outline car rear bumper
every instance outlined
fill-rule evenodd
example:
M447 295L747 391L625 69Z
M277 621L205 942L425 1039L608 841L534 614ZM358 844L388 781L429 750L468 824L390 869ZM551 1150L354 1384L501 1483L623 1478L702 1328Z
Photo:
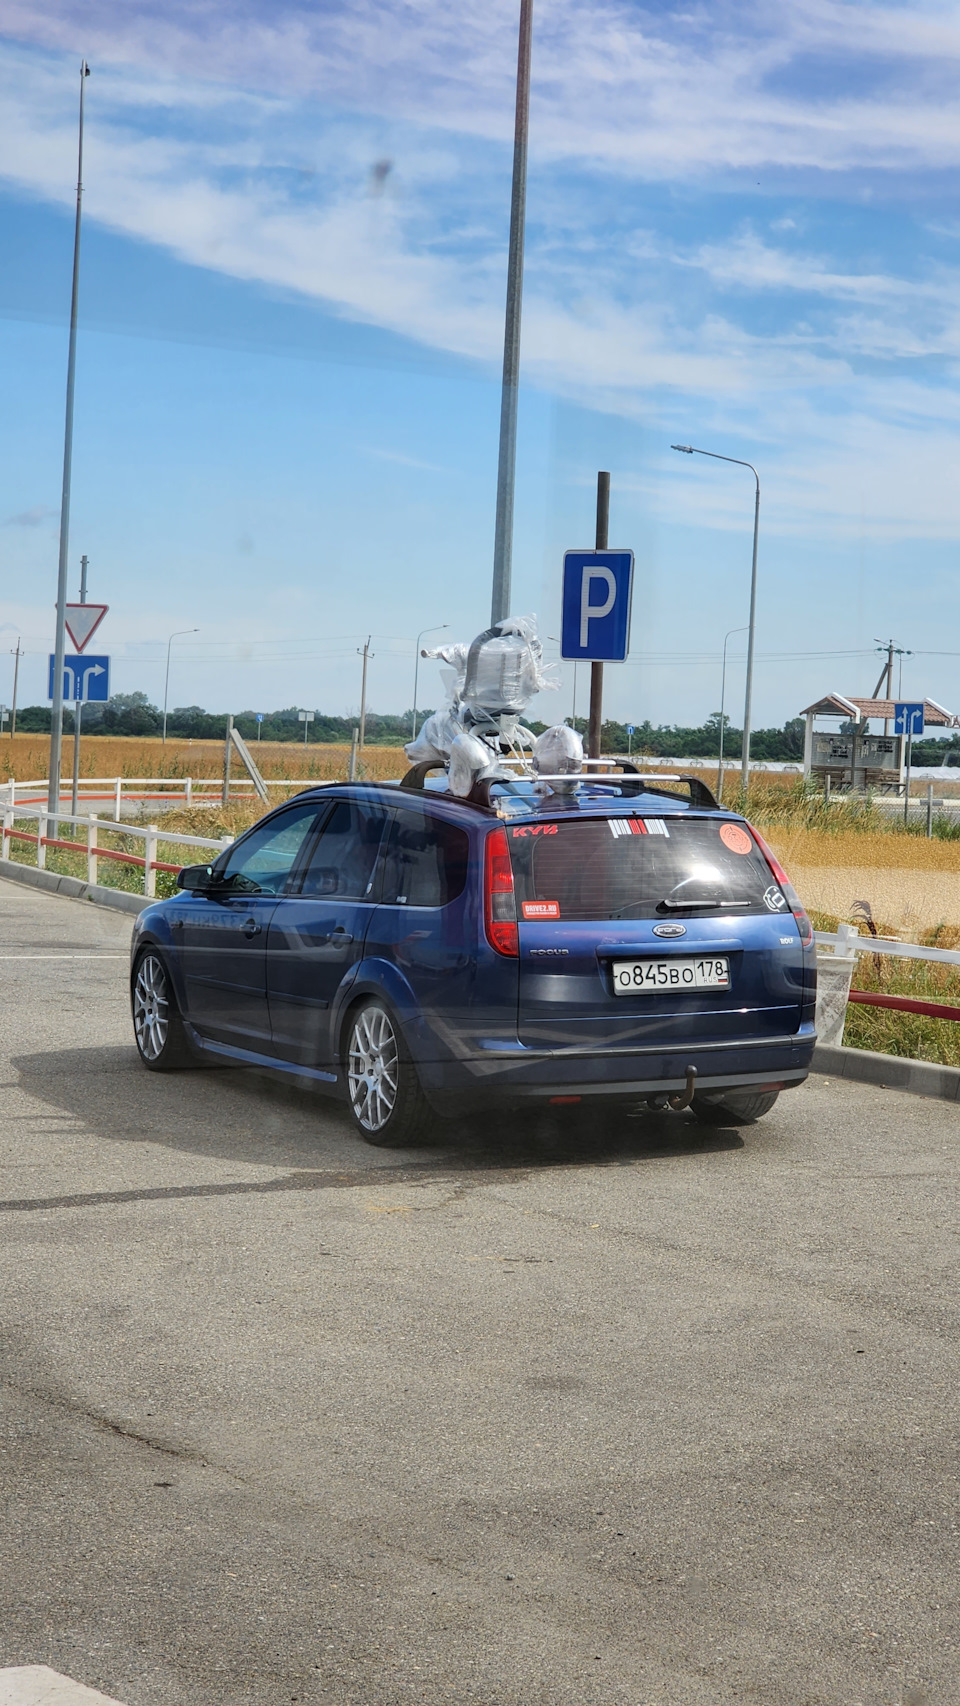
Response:
M777 1084L785 1088L800 1084L808 1074L817 1037L811 1024L793 1035L665 1048L662 1043L608 1051L588 1049L535 1050L498 1041L492 1049L454 1061L417 1061L425 1092L438 1109L476 1104L477 1098L510 1101L557 1096L640 1098L683 1089L690 1066L696 1070L698 1089L712 1090Z

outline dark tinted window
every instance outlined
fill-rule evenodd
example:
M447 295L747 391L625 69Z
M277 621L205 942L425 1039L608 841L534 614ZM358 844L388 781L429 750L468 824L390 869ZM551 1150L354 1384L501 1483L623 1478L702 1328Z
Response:
M789 906L752 837L743 826L718 820L688 819L678 815L652 816L512 825L507 830L517 886L518 911L521 919L600 920L751 911L789 913Z
M376 863L387 816L381 807L350 801L342 801L336 804L312 852L301 890L304 895L337 897L363 900L373 898Z
M465 831L451 824L411 811L400 809L391 828L386 852L382 898L385 903L427 907L440 907L457 898L464 890L469 854L469 840Z
M318 809L316 801L289 809L257 827L234 846L217 865L218 880L238 894L278 894L285 885L306 838L317 820Z

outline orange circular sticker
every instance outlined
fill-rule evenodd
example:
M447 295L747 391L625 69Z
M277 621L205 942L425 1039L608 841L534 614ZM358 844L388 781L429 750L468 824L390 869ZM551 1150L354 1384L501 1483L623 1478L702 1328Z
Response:
M719 830L720 838L724 845L733 852L740 855L745 855L751 853L753 844L747 832L738 825L733 823L724 823Z

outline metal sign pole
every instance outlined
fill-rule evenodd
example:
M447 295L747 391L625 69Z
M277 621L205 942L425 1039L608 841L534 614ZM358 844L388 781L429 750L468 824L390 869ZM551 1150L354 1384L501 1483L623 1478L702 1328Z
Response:
M588 735L588 757L596 759L601 756L602 732L603 664L594 660L591 664L591 678ZM597 477L597 498L595 547L598 551L608 549L610 472L599 471Z
M78 170L70 329L69 337L58 577L57 607L48 791L48 810L55 813L59 806L62 747L63 686L65 646L65 630L72 454L81 221L84 107L85 78L90 74L85 59L80 67L80 84Z
M80 738L82 714L82 699L78 695L75 701L74 720L73 767L71 805L72 816L77 817L79 774ZM81 571L80 604L85 605L87 601L87 573L88 557L84 554L81 558ZM78 677L76 685L80 686L83 677Z

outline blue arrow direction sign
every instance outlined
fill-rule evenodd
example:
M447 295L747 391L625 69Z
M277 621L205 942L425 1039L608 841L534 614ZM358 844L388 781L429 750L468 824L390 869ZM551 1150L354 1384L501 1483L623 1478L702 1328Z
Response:
M104 703L109 699L109 676L110 660L108 656L91 656L69 655L64 658L63 695L65 702ZM54 674L55 656L49 655L48 698L52 701L54 697Z
M920 702L895 702L895 735L922 735L924 728L924 704Z
M562 604L561 655L565 660L607 662L622 661L628 656L634 556L629 550L580 550L566 552L564 558Z

